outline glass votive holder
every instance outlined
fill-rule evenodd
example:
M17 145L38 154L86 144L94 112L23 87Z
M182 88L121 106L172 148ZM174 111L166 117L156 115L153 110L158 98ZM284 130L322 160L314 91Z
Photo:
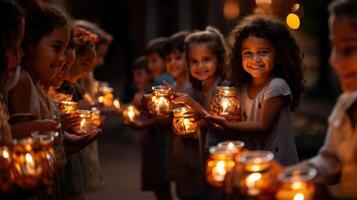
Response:
M53 182L56 172L56 155L54 147L54 141L56 134L56 132L49 132L41 133L37 131L31 133L32 138L37 142L39 142L42 148L40 155L42 166L43 168L42 177L41 177L43 184L47 185L51 185Z
M39 142L34 140L30 138L19 140L14 140L14 147L12 156L13 160L13 170L16 184L23 188L33 188L39 186L41 182L41 177L43 172L42 153L42 148Z
M198 125L193 112L192 109L185 106L181 107L180 107L173 110L173 129L175 134L179 136L186 136L191 135L197 133L198 127Z
M1 144L0 147L0 193L1 193L5 194L10 192L11 190L12 183L14 182L14 175L12 169L12 156L11 158L12 150L12 146L3 144Z
M91 110L92 114L91 116L92 122L95 127L100 128L102 123L101 114L99 110L95 107L94 106Z
M223 117L228 120L233 121L238 121L240 117L240 111L239 113L240 104L238 99L237 92L235 87L221 86L217 86L215 95L212 98L210 102L210 110L215 114Z
M78 103L73 101L61 101L57 102L58 107L61 112L61 113L66 114L75 114L78 108Z
M274 199L274 195L277 189L277 176L279 172L274 169L275 162L273 153L266 151L248 151L241 156L239 161L240 169L237 173L238 175L237 182L238 180L237 186L241 194L247 198L252 198L252 197L264 200Z
M172 90L168 87L162 86L153 86L152 89L153 90L151 98L148 102L147 107L148 105L148 111L153 115L157 117L164 117L170 115L172 108L170 97L170 90Z
M223 187L225 183L225 179L227 174L231 172L235 165L234 159L234 155L238 152L236 150L232 149L227 150L227 147L222 147L214 146L209 148L209 157L207 163L206 170L206 174L207 182L213 186L218 187Z
M279 174L278 178L280 185L277 193L276 194L276 200L312 200L314 199L316 187L313 181L317 174L317 169L307 166L296 166L287 168Z
M76 130L76 133L80 135L85 134L87 134L93 131L94 126L92 122L92 112L89 110L77 110L77 113L80 119L80 124L78 130Z

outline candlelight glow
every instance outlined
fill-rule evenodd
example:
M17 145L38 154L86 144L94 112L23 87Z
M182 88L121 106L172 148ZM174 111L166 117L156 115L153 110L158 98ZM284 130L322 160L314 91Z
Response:
M85 119L82 119L80 123L80 132L84 132L83 131L86 121Z
M293 200L304 200L305 198L304 199L304 194L300 193L296 193L298 194L295 194Z
M222 99L221 105L222 107L222 112L219 114L225 115L223 114L228 114L227 109L230 105L229 101L226 99Z
M101 103L105 102L104 101L104 97L103 96L99 96L98 98L98 102Z
M290 13L286 18L286 22L288 26L292 29L298 29L300 26L300 19L296 14L292 13Z
M116 109L120 109L121 108L120 101L117 99L116 98L113 102L113 104Z
M7 159L9 158L9 154L5 149L3 152L3 157Z
M218 161L216 165L213 167L212 172L212 176L215 181L223 181L225 177L226 173L225 165L225 161Z
M134 106L133 108L132 106L128 108L128 116L131 122L132 121L133 121L135 117L135 115Z

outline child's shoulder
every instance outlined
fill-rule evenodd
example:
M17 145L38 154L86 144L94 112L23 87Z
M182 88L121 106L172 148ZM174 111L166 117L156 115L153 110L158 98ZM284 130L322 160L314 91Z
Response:
M278 77L273 79L268 83L268 87L271 88L287 88L291 89L290 88L288 84L283 78L278 78Z
M288 84L284 79L280 78L275 78L271 80L266 87L265 91L265 95L269 97L271 97L279 95L283 95L284 96L292 94L290 88Z
M12 91L16 92L20 92L24 95L29 94L32 88L31 87L31 86L33 83L29 75L25 71L21 70L16 86L13 87Z

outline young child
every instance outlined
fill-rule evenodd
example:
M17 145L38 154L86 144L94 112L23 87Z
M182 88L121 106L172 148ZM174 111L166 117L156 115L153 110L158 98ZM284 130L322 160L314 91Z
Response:
M169 83L170 85L174 82L173 78L166 72L165 65L165 47L167 40L167 38L160 37L152 40L147 45L145 53L148 61L148 65L150 73L154 80L154 85L162 85L164 80L165 81Z
M298 46L286 27L281 23L266 16L248 16L240 24L235 27L231 34L232 47L230 59L230 64L232 67L232 82L238 87L240 99L240 106L242 114L242 122L233 122L225 120L223 117L213 116L208 113L206 119L222 126L225 131L232 136L245 142L247 148L251 150L267 150L273 152L277 160L284 165L295 164L298 160L297 151L295 145L292 130L290 111L294 111L299 103L301 92L303 91L302 60L301 53Z
M206 30L192 33L185 38L185 53L190 73L189 78L192 85L198 92L198 100L197 102L192 94L184 93L176 93L177 97L172 101L177 104L183 104L191 106L197 113L197 116L202 118L204 115L203 109L209 109L209 102L216 90L216 86L224 84L225 73L224 72L227 50L223 35L216 29L212 27L207 27ZM208 185L205 181L205 169L208 152L209 147L213 146L222 141L223 139L220 131L207 126L203 119L199 121L200 130L200 134L198 134L198 148L192 158L195 159L199 159L199 166L200 170L194 175L190 176L200 177L199 182L199 196L193 196L193 199L225 199L224 192L218 190ZM193 195L197 195L196 190Z
M152 82L152 78L149 71L148 66L148 62L145 56L139 56L135 61L133 65L133 80L136 87L138 91L135 94L131 102L134 105L139 108L141 105L141 99L143 98L144 94L150 92L151 90Z
M357 184L357 150L357 59L357 1L353 0L337 0L330 3L329 8L330 15L329 20L330 37L332 48L330 58L330 63L339 76L343 91L343 93L339 98L329 118L329 124L328 133L325 142L318 155L306 162L318 169L318 181L329 184L336 184L330 188L331 194L339 199L357 199L357 192L356 188Z
M24 2L24 6L27 14L25 19L26 25L23 46L25 55L21 63L23 69L19 75L17 84L9 93L9 103L10 121L13 125L13 138L20 138L29 137L31 132L36 131L52 131L56 130L58 123L54 120L54 115L49 98L41 87L41 82L47 82L51 80L65 61L64 51L67 46L69 39L69 26L67 17L59 10L47 4L41 4L34 1L32 3ZM42 23L38 23L37 19L45 19Z
M24 32L25 26L24 19L24 15L21 9L15 2L7 0L0 0L0 22L1 26L0 37L1 42L0 47L0 142L10 142L12 139L10 127L8 123L8 110L6 105L7 103L8 92L16 80L14 80L12 74L16 73L15 68L20 64L21 58L21 44Z
M172 157L171 166L173 170L172 176L174 181L176 182L176 190L177 196L181 199L199 199L200 195L200 174L199 143L197 137L184 137L173 136L172 148L171 150ZM169 37L165 49L166 53L165 59L167 72L176 80L171 89L176 92L184 92L197 99L197 92L193 89L189 79L189 72L186 60L184 45L185 38L189 35L189 32L183 31L174 34ZM174 135L174 132L169 134Z
M200 93L200 101L194 100L189 94L183 93L177 93L177 97L172 101L177 104L186 104L192 107L201 117L205 114L202 110L209 109L209 103L216 90L216 86L226 84L224 81L225 77L224 69L227 52L227 48L222 34L216 29L212 27L207 27L205 31L200 31L193 33L186 37L185 42L186 57L190 72L190 81L194 89L198 90ZM202 131L201 148L207 149L212 146L223 140L220 133L216 130L210 128L209 131ZM204 127L203 121L201 121L202 126ZM207 137L205 133L205 132L207 132Z

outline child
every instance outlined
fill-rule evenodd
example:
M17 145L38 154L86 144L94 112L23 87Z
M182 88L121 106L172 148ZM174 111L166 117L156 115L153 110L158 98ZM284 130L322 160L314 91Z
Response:
M177 97L172 101L177 104L183 104L191 106L197 113L199 117L204 117L203 109L209 109L209 102L214 93L217 85L225 84L224 81L225 75L224 70L227 50L223 35L216 29L212 27L207 27L206 30L192 33L185 38L185 53L190 73L189 78L192 85L199 93L199 101L197 101L187 93L177 93ZM190 175L200 177L199 182L200 189L198 198L196 191L193 194L193 199L225 199L224 192L218 190L208 185L205 181L204 171L208 153L208 148L223 140L220 131L207 126L202 119L199 123L201 130L199 136L199 143L196 151L192 158L193 159L199 159L199 166L200 170L194 175ZM190 170L193 171L197 166Z
M133 80L136 87L138 91L136 93L131 103L137 107L141 107L141 100L144 94L150 92L151 90L152 82L152 78L149 71L148 66L148 62L145 56L139 56L135 61L133 65Z
M332 2L329 6L330 17L329 18L330 38L332 45L332 49L330 57L330 62L333 67L339 76L342 87L344 93L340 96L329 118L329 127L327 136L325 142L318 155L307 162L318 169L318 180L324 183L333 184L337 184L330 188L332 195L342 199L357 199L357 193L356 189L357 183L357 167L356 163L357 157L357 88L357 31L356 27L357 11L357 1L353 0L337 0Z
M0 119L0 142L10 142L12 139L10 127L8 123L8 110L6 106L7 100L7 94L9 89L16 81L10 76L16 68L20 63L21 59L21 44L24 32L25 26L24 20L24 16L22 11L17 4L11 1L5 0L0 0L0 22L1 26L0 37L1 42L0 47Z
M225 120L223 117L214 116L207 114L207 119L222 126L226 133L245 142L247 148L251 150L268 150L274 153L276 159L284 165L295 164L298 160L297 151L295 145L292 130L290 111L294 111L299 103L301 93L303 89L303 81L301 65L302 61L301 53L294 39L290 34L287 28L281 23L266 16L248 16L231 32L232 49L230 59L230 64L232 67L232 83L235 83L238 88L240 97L240 105L242 113L242 122L233 122Z
M177 93L178 97L174 99L174 103L180 104L181 103L189 105L201 116L204 116L203 109L209 109L209 102L215 92L216 86L224 84L225 75L224 70L227 50L223 35L216 29L212 27L207 27L205 31L200 31L193 33L186 37L185 42L186 57L190 72L190 81L194 89L198 90L200 93L200 101L198 102L194 100L191 96L185 93ZM210 129L207 134L207 138L205 139L205 134L202 134L203 137L201 141L204 143L205 150L223 140L220 133L215 130Z
M160 37L154 39L149 42L146 48L146 52L145 53L148 61L148 65L150 73L154 80L154 85L162 85L164 80L170 84L174 82L173 78L166 72L165 67L165 46L167 39L167 38Z

